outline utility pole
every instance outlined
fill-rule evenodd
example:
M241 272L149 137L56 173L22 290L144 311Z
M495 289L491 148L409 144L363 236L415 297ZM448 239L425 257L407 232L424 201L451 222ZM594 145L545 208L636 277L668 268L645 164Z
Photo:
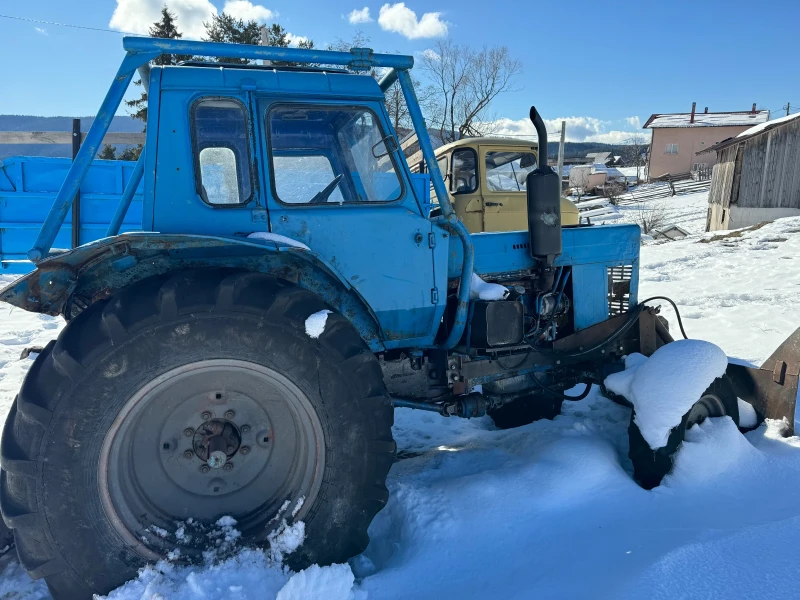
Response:
M557 168L559 180L559 185L562 185L563 179L563 168L564 154L565 134L565 130L566 122L562 120L560 138L560 142L558 154L558 159Z

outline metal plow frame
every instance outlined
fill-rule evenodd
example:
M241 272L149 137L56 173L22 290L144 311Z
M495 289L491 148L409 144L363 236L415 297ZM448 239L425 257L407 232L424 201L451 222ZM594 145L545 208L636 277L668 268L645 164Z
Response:
M790 335L759 368L730 363L727 369L727 374L730 378L737 396L754 407L760 424L766 419L784 420L788 428L786 435L792 435L794 431L796 401L800 376L800 328Z

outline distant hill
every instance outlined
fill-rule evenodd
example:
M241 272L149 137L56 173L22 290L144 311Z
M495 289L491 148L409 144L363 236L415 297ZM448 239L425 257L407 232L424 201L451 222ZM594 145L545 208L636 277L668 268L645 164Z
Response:
M24 115L0 115L0 131L57 131L72 132L72 117L44 117ZM21 155L30 156L65 157L71 157L71 146L58 144L0 144L0 160L13 156ZM143 131L143 123L128 116L116 116L108 131L138 133ZM81 117L81 127L84 132L88 131L95 117ZM118 146L116 150L121 151L126 146Z

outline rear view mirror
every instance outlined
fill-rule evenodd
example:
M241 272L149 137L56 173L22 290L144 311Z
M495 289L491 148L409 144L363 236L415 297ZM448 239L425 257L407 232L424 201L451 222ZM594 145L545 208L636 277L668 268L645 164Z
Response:
M375 159L380 158L398 150L397 140L392 135L388 135L372 146L372 153ZM381 152L381 145L386 150Z

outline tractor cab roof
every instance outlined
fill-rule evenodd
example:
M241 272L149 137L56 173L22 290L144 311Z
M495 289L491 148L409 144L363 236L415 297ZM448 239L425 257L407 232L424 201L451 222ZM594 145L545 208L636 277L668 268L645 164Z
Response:
M258 93L289 93L295 96L314 96L360 98L370 100L381 100L384 96L377 81L370 75L354 73L342 69L286 66L254 65L243 65L192 61L173 66L153 67L153 69L163 69L160 84L161 89L199 89L209 92L237 92L243 89L250 89Z
M212 62L196 60L181 61L177 66L190 67L196 67L251 70L260 71L312 72L319 72L345 74L354 74L346 69L326 66L324 67L297 65L249 64L241 64L218 62Z

